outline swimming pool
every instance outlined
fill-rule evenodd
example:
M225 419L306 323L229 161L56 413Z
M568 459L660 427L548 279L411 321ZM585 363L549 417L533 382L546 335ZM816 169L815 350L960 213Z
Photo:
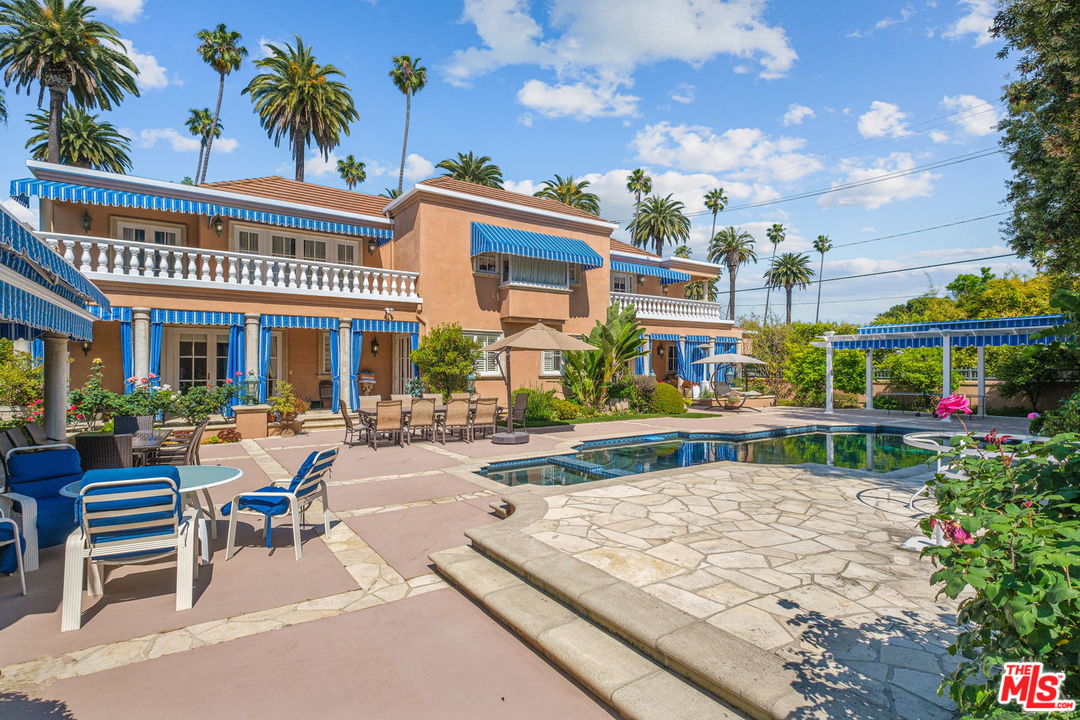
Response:
M925 463L936 455L932 451L905 446L901 438L913 429L876 426L807 426L743 434L719 433L666 433L585 442L575 448L576 453L493 463L483 468L479 474L506 485L568 485L663 470L672 470L707 463L726 461L787 465L813 463L887 473Z

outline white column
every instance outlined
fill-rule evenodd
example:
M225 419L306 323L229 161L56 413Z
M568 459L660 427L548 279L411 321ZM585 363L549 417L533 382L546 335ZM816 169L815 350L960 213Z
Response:
M985 346L977 346L977 387L978 409L978 417L986 417L985 367Z
M147 378L149 371L150 349L149 345L150 325L150 308L132 308L133 363L133 376L139 378Z
M257 377L260 373L259 364L260 315L257 313L247 313L244 318L245 332L245 365L247 373L254 372Z
M339 360L339 398L349 406L351 401L350 385L355 380L352 376L351 347L351 319L345 318L339 318L338 350ZM337 412L337 407L332 409ZM358 408L350 408L351 411Z
M645 359L645 366L646 376L655 376L654 367L654 341L649 337L646 342L648 353Z
M48 333L43 336L44 344L44 426L46 436L55 441L63 441L66 437L66 418L69 375L68 337L61 335Z
M832 330L824 333L826 356L825 400L825 407L824 412L831 415L834 411L834 405L833 390L834 386L833 365L833 347L831 338L835 334ZM830 448L832 447L830 434L828 439Z
M874 407L873 392L874 388L873 365L873 350L867 348L865 360L865 389L866 397L865 408L873 411Z

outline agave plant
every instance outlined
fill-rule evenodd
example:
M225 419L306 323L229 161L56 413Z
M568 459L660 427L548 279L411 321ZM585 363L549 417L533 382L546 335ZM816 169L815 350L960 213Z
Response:
M622 375L627 373L630 361L648 353L642 347L643 327L638 323L634 307L613 305L608 307L606 320L602 323L598 321L585 340L598 349L587 351L569 351L564 353L564 378L567 396L583 406L598 408L606 405L612 384Z

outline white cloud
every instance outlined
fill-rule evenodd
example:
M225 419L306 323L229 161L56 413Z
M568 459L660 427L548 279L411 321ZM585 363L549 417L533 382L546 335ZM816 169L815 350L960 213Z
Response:
M669 97L673 100L680 103L687 104L692 103L695 99L695 86L686 82L680 82L675 89L670 92Z
M952 121L965 134L973 136L985 136L995 133L1001 115L994 105L971 94L962 94L954 96L945 96L941 102L941 107L953 114Z
M305 160L304 169L305 178L313 176L320 177L336 171L336 165L339 158L335 153L331 152L324 158L320 152L315 152ZM293 164L289 163L288 167L293 170Z
M880 19L868 30L861 30L857 29L848 33L847 37L859 38L868 37L877 31L882 30L895 25L904 23L911 19L916 13L915 9L910 3L901 8L900 12L894 16L887 16Z
M989 31L994 19L994 6L992 0L959 0L959 5L966 8L967 13L951 24L941 37L948 39L961 39L969 35L974 35L976 48L990 43L993 39Z
M192 135L183 134L172 128L152 128L140 130L136 138L137 147L150 148L156 147L159 141L168 143L173 151L180 152L197 152L200 144L198 139ZM215 138L212 152L228 154L234 151L238 146L238 141L232 138L222 137Z
M631 142L638 159L646 163L676 168L680 170L730 174L735 180L791 182L820 169L820 162L812 155L798 152L805 144L805 139L788 137L772 138L759 129L749 128L730 129L720 134L707 127L661 122L639 130Z
M144 0L94 0L93 4L95 7L119 22L132 22L136 20L141 16L144 4Z
M858 129L861 135L866 138L883 137L898 138L912 134L907 128L906 119L909 115L901 111L898 105L882 101L872 101L870 110L860 116L858 120Z
M260 37L257 42L258 47L257 52L259 58L268 58L271 54L268 46L272 44L281 47L285 41L264 37Z
M858 206L869 211L890 203L920 197L929 197L933 192L933 182L941 176L925 171L880 181L823 195L819 199L817 204L824 208ZM832 186L864 181L912 169L916 166L916 160L908 153L897 152L876 160L869 166L865 166L861 161L851 158L843 160L840 168L846 175Z
M592 85L584 82L550 85L540 80L533 79L526 82L519 91L517 97L521 104L548 118L571 117L581 120L585 120L596 117L621 117L635 114L639 98L632 95L620 94L616 91L619 84L609 83L601 85Z
M934 130L929 133L929 138L935 143L941 143L949 141L949 135L945 132Z
M793 103L788 106L786 113L782 117L781 122L784 126L801 125L806 118L813 118L817 115L812 108L797 103Z
M140 90L153 89L162 89L169 85L169 81L166 68L160 64L153 55L139 52L133 45L131 41L126 39L119 39L122 49L136 66L139 71L136 81Z
M407 156L404 171L404 178L413 182L430 177L435 174L435 164L418 154L411 153Z

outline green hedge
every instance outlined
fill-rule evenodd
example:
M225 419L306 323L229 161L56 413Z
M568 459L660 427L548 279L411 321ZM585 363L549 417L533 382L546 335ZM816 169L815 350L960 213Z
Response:
M665 414L678 414L685 411L685 404L682 396L679 390L670 384L664 383L658 383L652 399L652 408L654 412Z

